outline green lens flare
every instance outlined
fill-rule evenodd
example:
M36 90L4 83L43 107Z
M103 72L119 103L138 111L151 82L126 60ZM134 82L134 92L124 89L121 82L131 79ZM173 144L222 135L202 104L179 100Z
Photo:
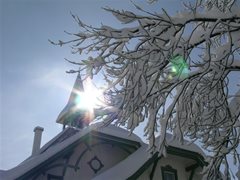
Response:
M173 75L173 76L177 76L181 78L186 78L188 76L189 72L188 65L182 56L178 56L174 57L171 61L171 71Z

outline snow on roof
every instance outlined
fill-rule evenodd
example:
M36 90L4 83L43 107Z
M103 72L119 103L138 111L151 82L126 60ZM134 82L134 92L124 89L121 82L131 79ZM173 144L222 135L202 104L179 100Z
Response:
M79 130L74 128L66 127L68 128L66 128L52 139L47 143L40 149L39 153L42 153L52 146L57 144L67 139L75 134L79 132Z
M92 179L95 180L112 179L119 180L126 179L130 177L142 167L152 156L147 152L148 146L147 144L141 144L142 146L136 151L130 155L125 159L111 168L97 176ZM181 144L180 142L175 139L173 141L172 135L167 133L166 140L167 138L167 144L170 146L194 152L199 154L203 156L204 158L204 154L202 150L195 144L191 143L190 145L188 141L185 141L185 144ZM158 142L158 136L155 141Z
M127 130L113 125L105 126L101 123L97 123L89 126L81 130L79 130L72 128L68 128L59 134L40 149L39 153L34 156L31 156L26 160L17 166L7 171L0 172L1 178L7 180L11 180L19 177L23 175L27 172L36 167L51 157L64 149L92 131L97 131L109 135L122 138L129 140L135 141L140 143L141 147L122 161L113 167L94 178L95 180L100 179L109 179L110 175L114 174L114 177L119 177L120 179L124 179L128 177L139 169L150 157L150 155L147 151L148 145L143 143L141 139L137 135L133 134L129 135L129 131ZM194 144L186 145L181 144L176 140L171 141L173 135L167 134L167 141L169 145L175 147L199 153L204 156L204 154L198 146ZM65 135L71 131L70 136L69 134ZM73 134L73 129L75 131ZM63 137L67 136L67 138Z
M106 126L104 127L102 123L96 123L84 129L80 130L75 134L61 142L58 143L51 146L57 139L58 138L55 138L45 145L39 152L39 153L34 156L32 156L17 166L9 170L2 173L1 174L2 178L6 180L11 180L19 177L23 175L27 172L34 168L48 159L54 155L67 147L78 140L85 135L86 135L92 131L102 132L102 133L113 136L122 138L139 142L142 142L140 138L134 134L130 135L127 135L130 133L126 130L112 125ZM64 132L63 132L56 136L59 137L67 131L66 129Z
M130 140L135 141L142 143L142 141L140 137L133 133L131 135L129 131L120 127L113 125L109 125L107 126L99 126L97 129L98 132L102 132L102 133L118 137Z
M182 143L175 138L173 138L173 135L168 133L167 132L166 137L167 145L186 150L198 153L204 157L205 155L205 154L199 146L186 140L184 140L184 143ZM159 141L160 136L159 135L156 139L157 144Z
M0 170L0 179L3 179L4 175L4 173L7 171L3 170Z

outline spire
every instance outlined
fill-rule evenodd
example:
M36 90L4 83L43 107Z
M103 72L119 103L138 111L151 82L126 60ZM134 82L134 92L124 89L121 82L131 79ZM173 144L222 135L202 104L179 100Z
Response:
M70 96L68 103L69 104L76 104L76 98L77 98L79 93L82 92L84 92L83 82L82 81L80 73L79 72L76 79L72 90Z
M56 121L56 122L65 125L63 126L67 125L80 128L83 128L89 124L89 120L86 117L86 116L88 112L85 110L80 109L77 107L77 103L79 100L79 93L84 92L83 82L82 81L80 73L79 72L76 79L72 90L67 104L61 112L58 117Z

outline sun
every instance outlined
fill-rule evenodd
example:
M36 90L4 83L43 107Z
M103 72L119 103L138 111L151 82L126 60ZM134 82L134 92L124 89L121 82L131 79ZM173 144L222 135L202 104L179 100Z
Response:
M82 109L92 111L96 108L104 105L103 100L103 90L97 89L93 84L90 78L88 80L87 78L84 84L84 92L77 92L77 97L75 101L76 104L78 109Z

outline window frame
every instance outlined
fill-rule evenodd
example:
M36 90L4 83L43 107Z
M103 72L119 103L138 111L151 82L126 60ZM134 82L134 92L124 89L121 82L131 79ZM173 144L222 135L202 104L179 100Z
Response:
M174 174L174 178L176 178L173 180L178 180L177 171L177 170L173 168L169 165L165 165L167 166L162 166L161 168L162 176L162 180L166 180L163 178L165 178L165 174L166 172L170 172L170 173Z
M47 175L47 180L63 180L63 177L62 176L58 176L50 174Z

